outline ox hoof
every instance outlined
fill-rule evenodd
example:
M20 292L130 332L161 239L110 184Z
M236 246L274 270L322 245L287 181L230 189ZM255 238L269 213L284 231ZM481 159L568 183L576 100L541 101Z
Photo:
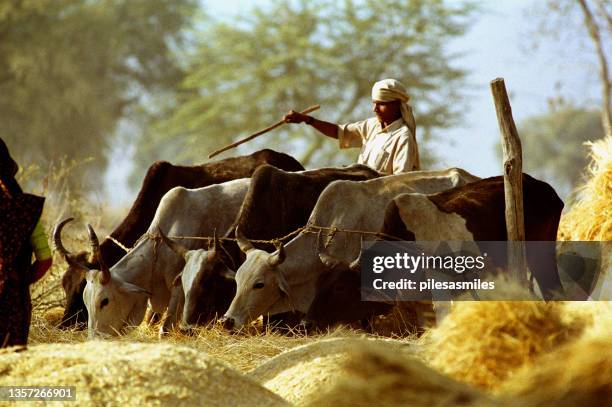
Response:
M160 339L164 337L168 336L169 332L169 331L166 327L162 326L159 330L158 332L158 336Z
M311 321L306 319L302 319L297 326L298 331L305 332L303 333L308 333L313 331L315 327L315 324Z

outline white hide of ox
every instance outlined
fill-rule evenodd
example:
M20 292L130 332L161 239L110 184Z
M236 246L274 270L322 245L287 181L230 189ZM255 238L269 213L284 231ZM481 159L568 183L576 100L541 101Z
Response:
M184 267L184 260L164 244L160 244L159 240L148 237L143 239L125 256L110 269L110 279L105 277L104 271L92 270L87 273L87 281L83 297L89 314L88 327L88 338L104 335L118 335L128 326L137 326L143 321L148 299L154 312L163 313L168 307L168 316L163 329L173 325L181 301L170 301L174 280ZM227 230L235 219L249 186L250 179L244 178L193 190L180 187L174 188L163 196L147 234L156 235L158 228L172 236L212 236L216 230ZM190 250L202 246L202 240L185 239L182 244Z
M236 272L237 292L223 320L227 329L238 329L253 319L264 314L275 314L294 310L306 313L315 296L318 277L328 269L322 259L328 256L348 264L359 256L362 239L369 240L368 236L338 232L332 235L322 231L319 235L305 231L272 254L256 249L247 241L241 238L237 230L240 247L246 254L246 260ZM415 192L429 194L443 191L475 181L479 178L459 168L452 168L445 170L411 172L364 181L334 181L321 194L309 219L308 225L369 232L377 232L382 228L386 206L398 194ZM324 252L319 253L320 241L327 242Z

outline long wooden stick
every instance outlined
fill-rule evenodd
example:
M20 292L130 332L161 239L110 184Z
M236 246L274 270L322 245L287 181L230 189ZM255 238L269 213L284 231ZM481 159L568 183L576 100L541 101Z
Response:
M215 151L208 156L209 159L225 151L251 140L272 130L286 123L284 120L281 120L276 123L243 139ZM303 114L307 114L317 110L320 108L320 105L314 105L309 107L300 113Z
M503 78L496 78L490 83L498 120L502 140L504 168L505 214L506 219L508 246L508 266L510 274L517 283L526 289L528 285L526 267L526 260L524 242L525 236L522 179L522 151L521 142L513 119L511 107Z

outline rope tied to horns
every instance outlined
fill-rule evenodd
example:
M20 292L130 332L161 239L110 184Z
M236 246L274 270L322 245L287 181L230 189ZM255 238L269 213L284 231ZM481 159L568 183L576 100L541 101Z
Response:
M338 233L368 235L380 238L397 241L404 240L398 237L381 232L377 232L339 228L335 226L329 227L320 226L311 224L308 224L293 231L282 237L268 240L258 239L249 239L250 242L261 244L271 244L276 246L296 235L303 232L305 233L318 234L318 241L321 237L321 232L327 232L327 239L324 245L325 247L329 246ZM106 237L127 253L134 249L142 240L149 239L157 242L161 241L161 235L157 233L153 233L147 232L138 239L131 248L128 248L120 242L110 236ZM168 238L182 240L204 240L210 243L214 238L210 236L185 236L169 235ZM236 242L237 238L222 237L218 237L218 241L232 241Z

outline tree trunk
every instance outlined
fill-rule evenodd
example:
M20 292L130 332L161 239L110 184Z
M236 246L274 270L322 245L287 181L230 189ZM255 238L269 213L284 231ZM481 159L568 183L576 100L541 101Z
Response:
M611 90L611 86L607 61L605 55L600 34L599 29L589 8L585 0L577 0L583 12L586 25L590 36L595 46L600 66L600 78L602 85L603 96L602 117L602 122L605 134L608 135L612 135L612 111L610 94Z

